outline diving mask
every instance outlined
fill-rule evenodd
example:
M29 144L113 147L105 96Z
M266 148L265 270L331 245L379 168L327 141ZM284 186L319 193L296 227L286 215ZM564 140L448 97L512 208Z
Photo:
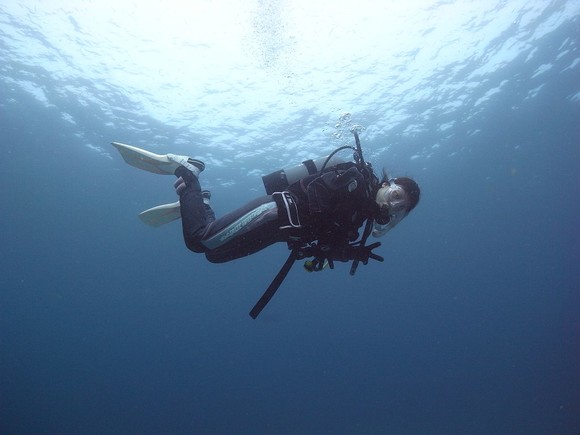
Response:
M375 199L380 208L377 218L376 216L372 235L375 237L381 237L400 222L407 215L408 200L408 196L403 188L395 183L394 180L389 180L389 184L382 187L378 191Z

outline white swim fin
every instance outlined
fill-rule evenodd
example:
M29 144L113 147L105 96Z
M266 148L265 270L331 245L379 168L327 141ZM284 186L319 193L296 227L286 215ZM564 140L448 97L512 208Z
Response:
M206 168L202 161L190 158L186 156L180 156L172 154L160 155L162 154L156 154L140 148L117 142L111 144L117 148L126 163L137 168L153 173L165 175L173 175L176 169L180 166L184 166L193 171L197 175Z
M144 211L139 214L139 218L146 224L154 227L158 227L181 218L180 203L178 201L173 203L160 205Z

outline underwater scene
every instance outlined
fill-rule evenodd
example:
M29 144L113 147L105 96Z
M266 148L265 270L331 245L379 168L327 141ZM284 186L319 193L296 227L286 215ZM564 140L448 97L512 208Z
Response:
M421 0L397 1L215 0L169 1L9 0L0 4L0 433L5 434L580 434L580 204L580 2L573 0ZM179 216L155 228L138 218L145 209L177 202L173 174L157 174L129 165L111 142L128 144L162 156L170 153L204 161L200 187L211 191L211 207L219 218L266 194L262 177L354 144L358 134L363 155L378 176L412 177L421 188L421 200L405 220L383 237L374 252L385 260L361 263L353 276L350 261L309 273L298 259L257 319L248 316L290 254L287 243L277 243L251 255L218 265L185 247ZM336 154L352 161L351 149Z

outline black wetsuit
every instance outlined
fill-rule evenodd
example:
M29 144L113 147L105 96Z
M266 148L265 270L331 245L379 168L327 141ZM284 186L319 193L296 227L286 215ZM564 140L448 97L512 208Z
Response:
M185 179L186 187L180 196L180 200L184 239L187 247L194 252L204 253L210 262L221 263L252 254L276 242L293 242L308 243L317 241L319 246L326 246L334 259L344 261L351 259L343 248L358 238L360 228L374 212L376 205L364 176L353 163L345 163L319 174L309 176L291 185L284 194L274 194L261 197L218 219L209 205L204 204L199 183L196 177L184 168L179 168L175 174Z

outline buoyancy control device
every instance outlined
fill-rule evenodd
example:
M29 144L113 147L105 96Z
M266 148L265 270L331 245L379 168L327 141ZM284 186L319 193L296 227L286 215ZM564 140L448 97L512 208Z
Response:
M344 149L354 150L354 157L355 163L367 180L369 187L379 181L373 174L371 165L364 160L358 132L353 131L356 147L346 146L340 147L327 157L322 157L315 160L308 160L297 166L286 169L281 169L263 177L264 186L268 194L285 190L292 184L308 175L321 173L326 169L345 161L335 156L336 153ZM290 270L295 261L312 255L310 251L312 247L289 244L290 255L278 273L264 293L249 313L253 320L257 317L274 295ZM366 222L364 231L360 240L354 242L350 245L359 249L365 249L370 252L380 245L380 241L365 248L366 241L372 230L374 219L370 217ZM350 271L350 275L355 275L360 259L354 259ZM383 258L374 254L370 254L370 258L383 262ZM323 269L327 261L316 259L323 266L315 270ZM329 258L329 268L334 268ZM365 265L368 259L362 263Z

